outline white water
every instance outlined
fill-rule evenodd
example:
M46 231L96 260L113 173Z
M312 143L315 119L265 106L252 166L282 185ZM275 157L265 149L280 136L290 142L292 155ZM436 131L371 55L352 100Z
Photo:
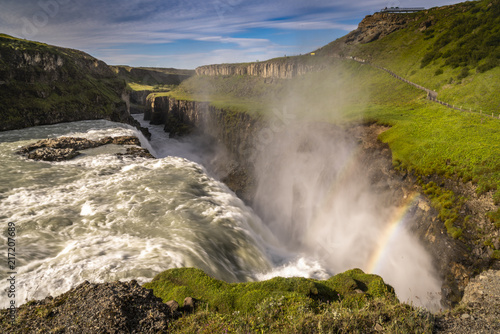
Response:
M0 156L3 171L0 175L0 224L3 234L0 273L0 287L2 291L7 287L6 230L8 222L15 222L17 230L16 245L17 256L16 299L18 305L30 299L60 294L84 280L97 282L136 279L140 282L148 281L161 271L176 267L197 267L216 277L229 281L246 281L255 277L255 273L269 270L272 266L268 253L275 240L257 216L223 184L209 176L201 165L180 157L167 156L167 150L160 151L162 159L126 158L113 154L124 149L113 145L85 151L83 155L71 161L54 163L30 161L14 153L17 148L39 139L64 135L83 137L94 139L104 136L139 134L125 125L104 121L84 121L0 133ZM178 151L189 145L167 140L166 144ZM6 307L9 300L3 297L1 307ZM152 143L154 150L159 152L158 141Z
M306 189L298 189L312 180L301 179L300 175L320 176L310 164L287 164L300 170L288 170L296 179L295 188L268 203L278 209L266 217L266 224L222 183L211 177L199 163L210 164L215 152L207 153L203 138L187 138L182 141L170 139L160 126L150 126L154 139L149 143L134 129L122 124L103 121L83 121L0 133L0 158L3 164L0 179L0 225L3 232L2 248L6 250L6 228L8 222L15 222L17 227L16 250L17 254L16 301L18 305L31 299L60 294L85 280L96 282L137 279L141 283L151 280L158 272L175 267L197 267L217 278L231 282L270 278L276 276L299 276L325 279L341 270L362 267L362 258L339 253L338 243L354 237L348 233L342 236L342 226L323 218L310 221L310 208L323 201L324 192L307 193ZM95 139L105 136L131 135L136 134L142 142L158 159L116 157L115 153L123 151L122 147L111 145L89 150L72 161L53 163L29 161L13 152L19 147L46 137L75 136ZM343 211L333 204L332 209L349 219L361 215L366 218L373 205L358 212ZM302 195L301 205L290 211L287 194ZM6 289L7 270L5 265L0 265L0 290ZM295 185L287 181L290 175L283 175L266 184L282 180L284 185ZM340 206L360 194L355 191L338 202ZM342 164L347 152L337 150L338 164ZM6 251L1 251L0 262L6 264ZM0 307L7 307L8 299L1 298ZM260 191L275 194L269 189L260 187ZM321 181L328 186L328 176ZM307 224L300 225L298 219L303 219ZM278 195L284 189L276 189ZM358 205L369 204L357 201ZM273 216L277 212L283 216Z

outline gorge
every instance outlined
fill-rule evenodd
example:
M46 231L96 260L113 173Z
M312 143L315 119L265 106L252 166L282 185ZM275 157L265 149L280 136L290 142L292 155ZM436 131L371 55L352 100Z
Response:
M332 323L353 318L355 310L402 308L406 311L367 321L370 331L391 328L401 319L417 319L433 325L435 319L421 305L446 321L439 311L450 308L453 321L465 314L481 314L472 304L491 296L478 295L482 281L495 282L500 257L498 119L461 111L483 108L494 114L500 99L492 92L500 66L486 69L487 57L465 69L447 63L455 44L440 46L450 17L490 15L497 8L480 1L404 15L379 13L366 17L355 31L309 54L252 63L203 65L194 71L110 66L82 52L0 35L1 112L0 155L6 171L1 177L0 205L2 222L14 222L20 226L19 293L17 297L23 322L13 326L18 331L38 317L50 322L57 308L79 291L123 289L117 280L129 280L135 297L156 295L166 302L198 297L203 309L176 324L223 322L241 312L273 315L272 308L285 309L271 322L283 330L281 319L302 319L294 325L311 328L299 314L304 310L320 329L324 309ZM40 139L65 137L84 138L93 146L58 162L41 162L14 154L21 147ZM451 103L464 103L465 108L448 109L427 100L424 92L366 64L348 59L363 59L437 92ZM175 319L173 308L155 307L155 316ZM155 157L128 153L138 152L137 141ZM116 146L113 137L138 137ZM444 49L425 57L421 51L440 47ZM491 327L496 328L494 300L491 307ZM6 289L7 270L1 269L2 289ZM27 302L49 296L42 302Z

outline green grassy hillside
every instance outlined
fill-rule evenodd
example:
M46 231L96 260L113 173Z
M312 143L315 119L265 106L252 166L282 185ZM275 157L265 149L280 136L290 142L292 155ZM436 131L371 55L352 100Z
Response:
M42 124L50 124L67 121L103 118L120 120L122 111L126 112L124 103L120 97L125 88L125 83L112 72L106 64L80 51L52 46L45 44L23 40L0 34L0 130L6 130Z
M374 64L384 67L409 80L438 92L439 99L449 103L498 116L500 112L500 97L498 93L500 85L500 0L488 0L486 1L472 1L456 5L436 8L413 14L392 14L412 16L414 21L409 23L406 28L397 31L383 38L370 43L352 45L345 50L346 54L368 60ZM338 43L343 43L342 39L321 49L320 53L326 55L335 53L338 48Z
M129 89L133 91L149 90L150 91L167 91L178 85L184 80L194 75L194 70L188 70L169 68L134 67L119 65L121 66L110 66L114 73L118 74L118 77L126 81Z

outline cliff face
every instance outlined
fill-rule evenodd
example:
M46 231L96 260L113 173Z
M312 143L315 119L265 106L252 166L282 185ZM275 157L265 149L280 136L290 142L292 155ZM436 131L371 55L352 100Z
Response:
M252 63L232 64L227 64L207 65L196 68L196 75L202 75L215 76L220 75L224 76L233 75L245 75L258 76L266 78L270 78L289 79L304 74L308 72L320 70L322 67L312 62L307 61L307 57L314 57L312 56L302 56L300 57L293 57L273 59L268 61Z
M253 141L255 133L262 125L261 123L245 113L234 112L217 108L211 105L207 102L203 102L179 100L166 96L159 96L149 95L145 113L145 119L150 120L152 124L165 124L165 131L169 132L172 137L181 133L186 129L179 126L183 125L191 128L195 128L225 145L233 159L243 164L247 164L246 162L252 154Z
M415 21L415 16L406 14L376 13L375 14L366 16L359 24L357 29L345 36L345 44L362 44L371 42L384 37L395 31L405 28L410 22Z
M125 79L128 83L130 81L147 85L154 85L158 84L167 85L177 85L194 74L194 70L182 70L170 68L137 68L126 66L110 66L111 70L121 78Z
M147 98L149 94L153 93L153 91L149 90L136 90L138 91L133 91L129 92L130 112L132 114L140 113L144 113L144 106L146 106Z
M289 79L313 71L318 71L322 70L325 59L321 61L314 61L315 56L309 55L301 56L278 58L262 62L234 64L220 64L203 66L196 68L196 75L220 76L241 75L245 75L258 76L266 78L272 78ZM360 23L357 29L335 42L330 43L334 44L336 53L354 44L367 43L380 39L396 31L407 27L409 23L416 20L416 16L409 14L402 14L376 13L375 14L366 16ZM315 52L319 55L330 55L335 52L326 52L321 48Z
M7 130L45 124L52 124L62 122L103 118L117 121L121 121L128 117L125 104L120 97L125 88L123 80L118 79L111 69L104 63L81 51L56 47L44 44L17 39L6 35L0 35L0 130Z

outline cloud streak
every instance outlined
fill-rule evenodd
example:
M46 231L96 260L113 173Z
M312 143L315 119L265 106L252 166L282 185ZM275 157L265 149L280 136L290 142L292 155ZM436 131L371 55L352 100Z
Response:
M91 0L87 1L65 0L27 0L23 1L8 1L2 5L0 16L0 31L14 36L87 51L96 56L107 56L105 49L114 48L126 53L107 58L110 63L118 63L118 59L135 59L136 52L126 51L134 47L158 45L166 60L187 44L200 43L201 52L194 51L189 54L215 55L222 50L227 50L230 44L231 55L222 57L222 61L234 60L233 53L242 56L241 61L247 61L250 55L255 58L256 48L262 47L261 60L270 53L280 55L310 51L319 46L312 43L295 47L285 40L292 40L294 34L301 34L303 41L320 41L325 44L356 28L356 24L366 15L392 4L403 6L430 6L450 4L458 1L382 1L370 0L353 2L339 1L310 0L306 2L294 0L258 1L226 0L199 0L171 1L153 0L105 1ZM187 57L191 62L184 62L185 67L196 67L215 57L202 58ZM156 59L157 55L148 52L144 53L142 59ZM131 65L137 66L142 64L134 61ZM266 52L265 48L271 48L273 52ZM207 43L214 44L209 49ZM165 62L164 66L172 66Z

